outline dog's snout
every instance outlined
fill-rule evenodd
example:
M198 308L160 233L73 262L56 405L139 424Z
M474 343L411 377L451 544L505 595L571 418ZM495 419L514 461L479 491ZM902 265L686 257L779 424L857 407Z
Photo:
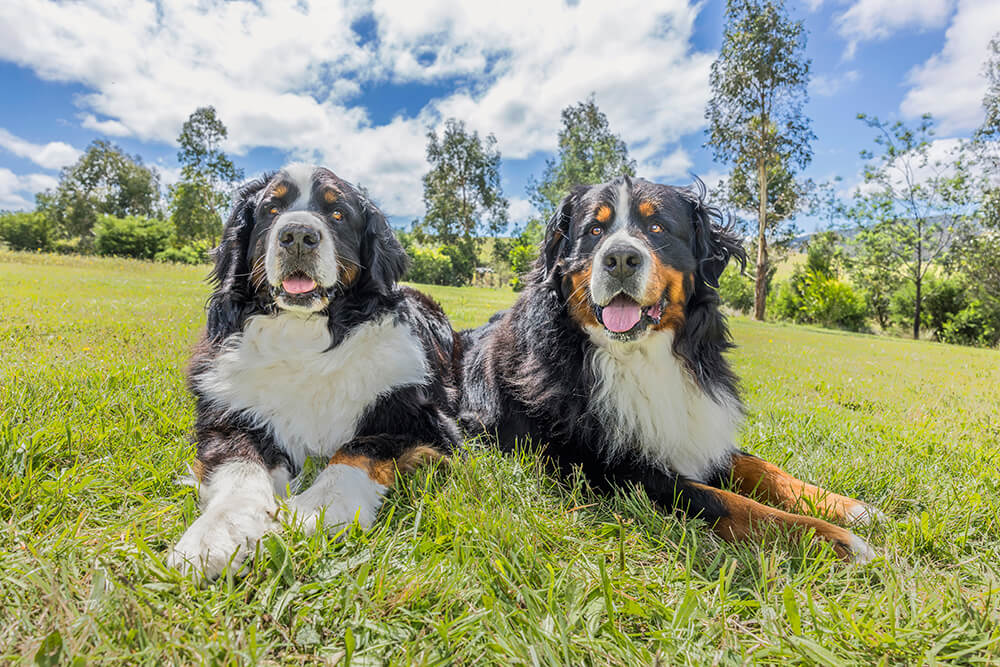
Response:
M605 254L603 262L605 270L614 277L621 278L625 278L633 276L642 264L642 256L636 248L629 246L620 246L609 249Z
M307 225L299 224L290 224L280 228L278 239L280 246L292 252L300 253L313 250L320 244L320 232L315 228Z

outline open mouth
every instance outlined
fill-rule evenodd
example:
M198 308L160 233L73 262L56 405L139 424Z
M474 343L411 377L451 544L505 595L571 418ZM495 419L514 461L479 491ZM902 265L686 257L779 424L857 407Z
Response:
M304 295L316 290L317 284L315 280L300 272L289 275L282 280L281 287L285 293L292 295Z
M280 298L283 303L300 306L314 303L314 299L323 299L329 297L328 290L322 287L311 277L303 272L295 272L284 277L279 285L272 287L272 295L276 298Z
M624 294L618 294L603 307L595 305L595 315L606 329L610 333L616 338L627 340L642 332L649 324L659 324L663 313L664 299L662 298L654 304L647 306L642 306L632 298Z

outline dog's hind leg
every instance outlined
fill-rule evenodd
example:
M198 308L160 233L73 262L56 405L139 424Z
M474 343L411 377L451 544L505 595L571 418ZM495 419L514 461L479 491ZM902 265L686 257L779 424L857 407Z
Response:
M387 435L357 437L339 450L309 488L288 500L287 505L292 521L300 523L307 532L314 532L321 525L328 527L351 523L357 518L359 525L366 529L372 525L384 495L395 482L397 472L406 473L411 472L424 462L440 459L444 456L440 450L416 441L410 436Z
M790 512L814 512L826 518L848 523L866 524L884 516L879 510L858 500L831 492L798 479L771 463L751 455L740 452L732 457L731 472L732 482L740 494L756 498Z

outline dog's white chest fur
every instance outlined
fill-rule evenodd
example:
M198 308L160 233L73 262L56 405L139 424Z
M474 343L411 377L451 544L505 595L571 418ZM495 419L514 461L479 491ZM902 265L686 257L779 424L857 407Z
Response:
M592 359L596 380L590 403L591 410L599 416L619 448L635 441L647 457L691 479L702 480L734 450L736 431L741 420L740 407L733 401L717 402L703 392L672 351L673 332L654 332L638 342L630 344L611 343L602 331L593 331L591 336L595 343Z
M271 430L279 443L298 467L309 456L330 456L354 436L358 421L373 402L398 387L425 383L428 373L424 351L420 342L407 326L389 316L357 326L336 348L329 349L330 338L325 317L283 314L276 316L258 316L248 320L243 333L232 336L214 362L214 367L199 380L199 388L219 404L234 412L243 412Z

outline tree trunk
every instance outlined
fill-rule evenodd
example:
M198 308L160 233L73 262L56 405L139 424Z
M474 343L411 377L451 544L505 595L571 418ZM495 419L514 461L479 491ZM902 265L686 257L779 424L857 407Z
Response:
M920 319L922 307L922 280L923 272L922 251L923 229L922 220L918 220L918 231L915 280L915 311L913 329L913 334L914 340L918 340L920 332Z
M915 309L913 329L913 338L918 341L920 332L920 326L922 298L922 280L919 275L915 283Z
M766 281L768 269L768 263L766 237L767 176L765 163L762 158L758 163L759 202L758 225L758 241L755 284L755 301L754 318L759 321L763 321L765 317L766 303Z

